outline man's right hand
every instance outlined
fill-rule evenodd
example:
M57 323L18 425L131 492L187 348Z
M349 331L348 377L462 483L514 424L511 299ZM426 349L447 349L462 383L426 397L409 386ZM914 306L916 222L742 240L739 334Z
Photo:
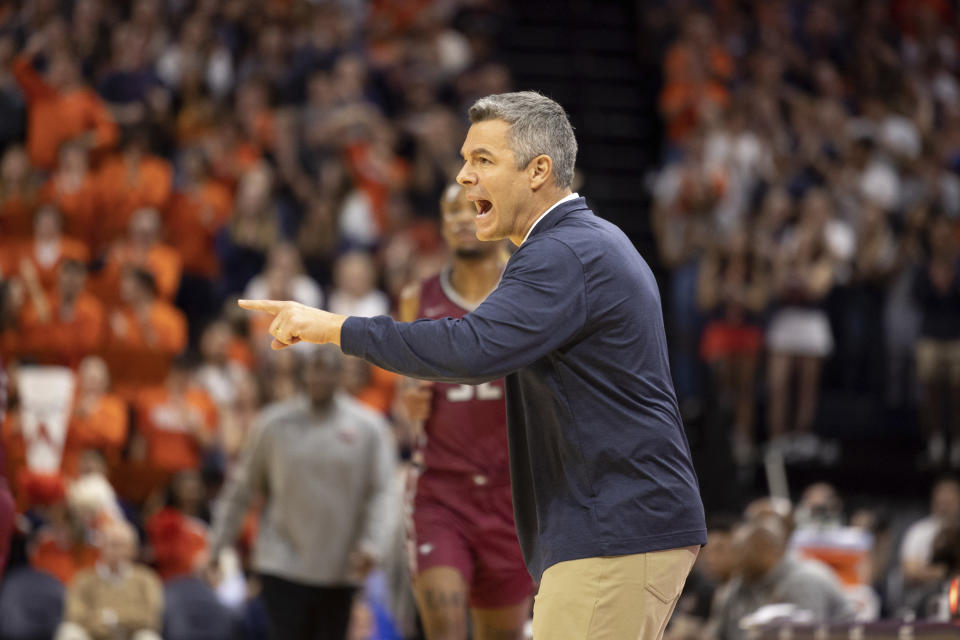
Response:
M244 309L263 312L273 315L273 320L269 328L269 332L273 339L270 347L276 350L284 348L301 341L319 344L331 343L340 346L341 328L347 317L311 307L292 301L260 300L239 300L238 305Z
M401 406L406 417L412 422L423 422L430 416L433 391L433 383L428 381L414 380L408 380L401 389L400 398Z

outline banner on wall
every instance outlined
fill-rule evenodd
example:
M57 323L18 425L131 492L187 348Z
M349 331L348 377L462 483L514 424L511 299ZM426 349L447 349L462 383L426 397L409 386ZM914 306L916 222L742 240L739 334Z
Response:
M70 368L51 366L24 366L19 369L17 380L17 388L20 404L21 431L26 450L27 465L30 470L42 473L54 473L59 470L74 398L75 375Z

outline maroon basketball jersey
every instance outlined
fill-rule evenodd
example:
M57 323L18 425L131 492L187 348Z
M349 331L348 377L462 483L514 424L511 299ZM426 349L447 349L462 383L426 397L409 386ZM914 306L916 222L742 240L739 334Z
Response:
M508 471L505 400L503 378L476 386L438 382L434 383L431 413L424 426L426 441L422 448L424 468L428 470L439 470L507 477ZM460 318L471 310L471 306L456 293L450 283L450 270L447 266L441 273L423 282L421 288L418 317L435 319L447 317Z

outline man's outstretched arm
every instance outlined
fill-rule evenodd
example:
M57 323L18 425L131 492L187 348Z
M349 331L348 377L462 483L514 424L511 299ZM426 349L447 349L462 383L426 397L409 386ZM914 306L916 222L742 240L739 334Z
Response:
M273 348L280 348L303 341L339 344L347 354L358 356L380 367L416 378L474 384L499 378L532 362L566 343L583 328L586 320L586 300L583 270L577 257L562 243L550 240L525 248L512 259L498 288L474 311L460 319L420 320L410 323L397 322L388 317L362 318L332 314L289 302L265 301L240 301L243 308L276 314L269 330L274 339Z

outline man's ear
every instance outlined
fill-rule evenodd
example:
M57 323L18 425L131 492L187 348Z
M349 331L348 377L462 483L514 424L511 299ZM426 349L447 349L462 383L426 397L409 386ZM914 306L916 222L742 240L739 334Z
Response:
M552 160L548 155L542 154L532 159L527 169L530 180L530 185L533 190L537 190L552 179Z

